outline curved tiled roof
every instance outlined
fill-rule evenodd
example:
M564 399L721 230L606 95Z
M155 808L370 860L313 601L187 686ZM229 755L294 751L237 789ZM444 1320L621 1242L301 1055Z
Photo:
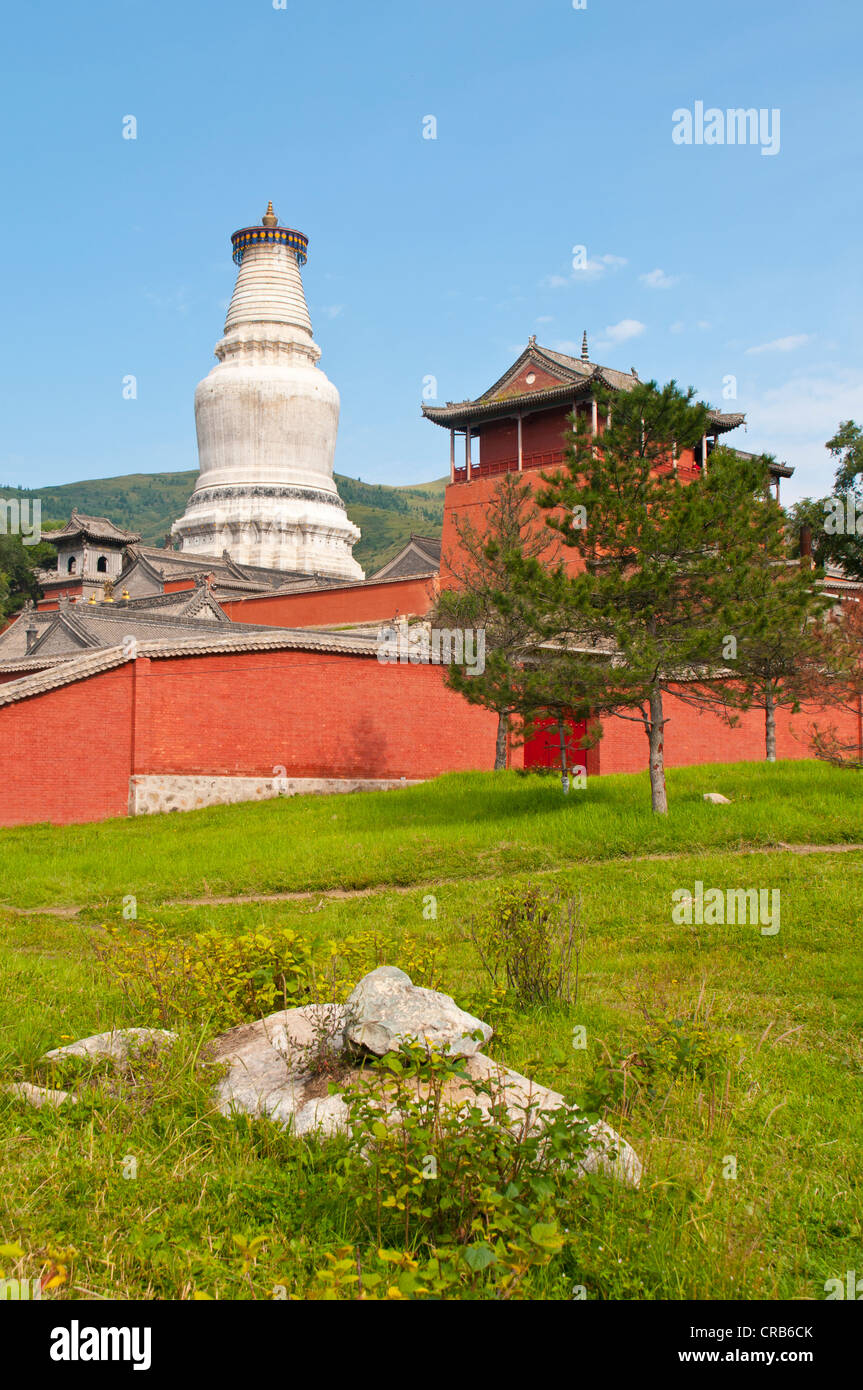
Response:
M596 384L614 390L630 390L643 383L634 371L628 374L531 343L497 381L476 399L434 407L423 404L422 411L426 418L443 427L466 425L476 420L511 414L515 411L549 407L589 395ZM528 365L534 365L558 378L559 384L507 395L503 393L508 383L517 379ZM709 418L717 433L723 433L736 428L746 420L743 414L725 414L709 409Z
M378 571L370 577L371 581L398 578L419 577L437 573L440 567L442 542L440 537L428 537L417 535L412 533L408 541L396 555Z
M209 633L181 640L140 641L133 656L122 645L85 653L0 686L0 707L28 699L115 668L141 657L153 660L242 652L296 650L348 655L377 659L378 645L374 638L303 630L254 628L250 625L240 634Z
M94 517L78 513L77 509L73 509L70 520L62 530L51 532L47 531L43 533L43 539L55 544L60 540L76 539L85 536L94 541L111 542L116 544L131 545L141 540L139 533L124 530L105 517Z

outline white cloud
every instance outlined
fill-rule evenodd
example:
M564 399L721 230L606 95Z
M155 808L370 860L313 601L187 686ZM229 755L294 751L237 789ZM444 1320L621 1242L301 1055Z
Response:
M753 355L768 352L788 352L794 350L810 341L810 334L803 334L791 335L747 348L746 355Z
M329 319L333 319L339 316L342 312L344 306L340 304L327 306L322 306L319 312Z
M630 319L624 319L615 324L605 328L603 337L596 346L603 348L619 345L644 333L646 326L638 320Z
M640 275L639 278L648 288L655 289L668 289L677 283L680 277L666 274L662 269L657 268L649 272Z
M670 325L669 332L673 334L681 334L685 329L685 324L681 321L676 321Z
M548 315L545 315L536 317L536 324L545 324L550 323L554 321L554 316Z
M588 258L583 266L573 267L568 276L553 274L544 277L540 284L541 288L554 289L563 288L586 281L597 279L608 271L613 271L621 268L627 264L627 259L610 253L606 253L593 259Z
M741 406L747 414L748 438L739 440L738 447L772 453L795 468L795 477L782 483L782 498L785 503L806 495L824 495L830 491L836 465L824 446L842 420L863 419L863 370L822 366L795 375L779 386L747 399Z

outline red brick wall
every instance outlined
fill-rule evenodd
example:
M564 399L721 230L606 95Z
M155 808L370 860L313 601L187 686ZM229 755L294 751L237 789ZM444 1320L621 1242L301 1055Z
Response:
M38 822L69 823L90 821L127 814L131 751L131 704L133 669L130 664L10 706L0 706L0 745L4 754L0 768L0 824L8 826Z
M469 483L464 482L447 485L445 494L444 515L442 537L442 557L440 575L441 587L453 586L452 572L449 558L457 556L460 545L456 528L456 518L469 522L481 535L485 530L490 501L501 480L501 475L474 479ZM521 473L522 480L534 490L543 486L540 470L531 470ZM581 567L581 560L574 551L560 550L569 569L576 570Z
M381 665L375 659L284 650L138 661L11 706L0 706L0 745L6 754L0 767L0 825L83 822L127 814L129 772L266 776L283 767L289 777L429 778L447 771L492 768L497 717L471 705L445 687L441 668ZM667 703L666 757L669 766L764 758L763 721L757 712L742 715L740 727L730 730L714 713L699 713L669 696ZM647 741L640 724L608 718L597 756L602 773L645 770ZM777 756L796 759L810 757L806 729L815 710L792 716L781 710L777 716ZM856 737L856 720L849 716L839 724L850 740ZM511 765L522 766L523 749L513 748ZM589 772L596 770L596 754L587 758Z
M763 760L765 752L764 717L760 711L741 712L738 727L730 728L715 712L697 710L672 697L665 697L666 728L665 757L668 767L714 762L754 761ZM598 747L600 770L604 773L645 771L647 767L647 739L642 725L622 718L603 719L603 736ZM850 742L857 739L856 719L852 716L814 708L805 708L795 715L782 708L776 714L777 757L781 759L804 759L812 756L809 745L808 728L814 719L823 724L835 724Z
M270 597L265 596L223 601L221 607L236 622L300 628L366 622L387 622L396 616L425 615L433 602L433 582L429 579L407 579L397 581Z
M275 767L285 766L288 776L321 777L426 778L445 771L493 767L496 717L475 708L445 687L441 668L385 665L371 658L283 650L139 662L135 772L273 776Z

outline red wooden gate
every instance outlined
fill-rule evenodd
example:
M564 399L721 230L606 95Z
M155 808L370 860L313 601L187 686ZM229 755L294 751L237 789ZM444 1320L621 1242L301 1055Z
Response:
M561 768L560 734L557 718L549 718L536 721L533 734L524 744L524 768L535 767ZM587 765L587 753L579 746L586 733L586 721L565 720L564 725L564 734L567 768Z

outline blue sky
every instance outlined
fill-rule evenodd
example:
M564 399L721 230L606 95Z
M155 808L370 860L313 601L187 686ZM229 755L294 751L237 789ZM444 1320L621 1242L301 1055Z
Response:
M744 448L769 449L798 468L784 498L826 491L834 468L822 445L842 418L863 419L860 268L861 7L846 0L725 0L718 6L683 0L590 0L578 11L569 0L372 0L259 1L89 0L85 6L50 1L6 9L1 100L6 253L2 335L0 483L34 486L128 473L195 468L193 388L210 367L234 279L229 233L259 219L270 197L283 222L311 239L305 286L324 368L343 396L336 469L372 482L421 482L448 471L448 436L419 417L424 377L436 377L439 401L476 395L497 378L534 332L540 343L576 351L586 327L593 359L663 381L673 376L716 406L747 412L749 429L730 438ZM675 144L672 114L704 107L780 110L780 152L765 156L759 145ZM573 270L573 246L587 247L588 269ZM122 399L125 375L138 378L137 400ZM121 138L126 115L137 118L137 140ZM437 139L422 138L426 116L436 117ZM736 377L737 400L721 395L728 376Z

